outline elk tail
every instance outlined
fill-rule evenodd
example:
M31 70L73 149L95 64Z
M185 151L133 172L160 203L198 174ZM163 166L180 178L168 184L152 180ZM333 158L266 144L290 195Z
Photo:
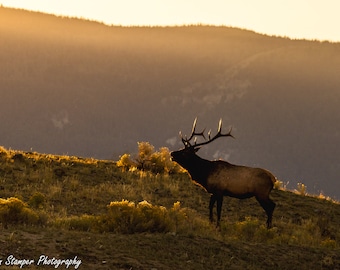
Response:
M274 183L278 180L277 179L274 175L271 175L271 179L273 184L276 184Z

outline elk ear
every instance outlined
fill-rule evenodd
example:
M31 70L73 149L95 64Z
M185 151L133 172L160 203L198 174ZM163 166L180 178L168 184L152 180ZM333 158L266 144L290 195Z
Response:
M194 151L195 153L199 151L197 150L200 150L200 146L199 148L195 148Z

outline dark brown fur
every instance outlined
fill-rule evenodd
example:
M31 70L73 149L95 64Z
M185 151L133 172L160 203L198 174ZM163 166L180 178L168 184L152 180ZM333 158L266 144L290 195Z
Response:
M228 196L241 199L249 198L255 196L255 197L267 214L267 226L269 229L272 225L272 215L276 204L268 197L273 187L276 178L268 171L260 168L254 168L242 166L234 165L224 161L211 161L203 159L196 155L199 148L197 148L190 146L178 151L171 152L172 159L186 169L189 173L193 181L204 187L211 195L209 206L210 216L210 221L213 222L213 208L216 201L217 201L217 226L219 226L221 217L221 212L223 200L223 196Z

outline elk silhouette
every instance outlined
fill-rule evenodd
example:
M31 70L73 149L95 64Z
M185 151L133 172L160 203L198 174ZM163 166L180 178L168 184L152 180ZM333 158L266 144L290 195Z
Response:
M265 211L267 216L267 228L271 228L272 224L272 217L276 204L268 197L273 188L276 178L268 171L264 169L235 165L229 163L221 160L210 161L199 157L196 153L202 145L206 145L221 137L232 137L230 128L228 133L222 135L222 119L220 119L216 136L211 137L211 130L208 134L208 140L205 138L204 131L198 133L196 130L197 117L194 121L192 131L189 138L183 137L180 131L180 136L185 148L180 150L171 152L171 158L188 171L193 181L202 186L205 190L211 194L209 206L210 216L210 221L213 222L213 210L215 202L217 201L217 227L220 226L221 213L223 200L224 195L240 199L250 198L254 196ZM201 136L206 140L198 144L196 140L198 136ZM194 137L194 143L190 142Z

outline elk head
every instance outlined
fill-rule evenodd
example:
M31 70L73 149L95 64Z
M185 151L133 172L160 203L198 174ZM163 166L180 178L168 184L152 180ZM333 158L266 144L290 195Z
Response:
M235 137L231 134L232 128L230 128L229 132L224 134L222 134L222 119L220 119L218 127L218 130L216 135L212 137L211 133L211 129L208 133L208 141L206 138L204 134L205 130L204 128L202 132L196 132L197 116L194 121L191 134L188 139L187 135L183 137L182 132L178 132L184 145L184 148L180 150L171 152L172 159L178 163L183 166L184 165L190 160L190 157L195 156L195 153L199 150L201 146L206 145L221 137L230 137L234 138ZM200 143L197 143L197 137L201 136L206 140ZM194 139L193 143L191 140Z

